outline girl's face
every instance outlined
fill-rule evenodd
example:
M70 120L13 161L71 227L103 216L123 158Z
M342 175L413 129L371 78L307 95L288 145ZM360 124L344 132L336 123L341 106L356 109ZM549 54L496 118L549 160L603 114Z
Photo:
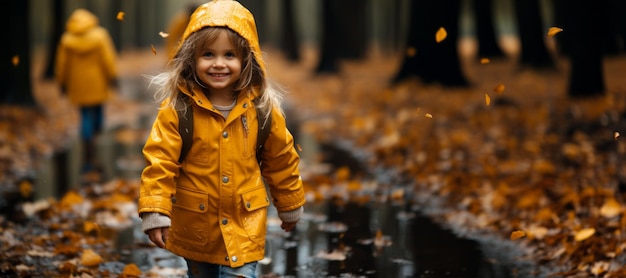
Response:
M218 37L213 42L204 44L197 49L195 55L196 66L195 71L196 75L202 83L207 86L210 94L218 93L219 94L232 94L241 74L242 64L242 58L237 56L234 45L232 44L226 31L219 31Z

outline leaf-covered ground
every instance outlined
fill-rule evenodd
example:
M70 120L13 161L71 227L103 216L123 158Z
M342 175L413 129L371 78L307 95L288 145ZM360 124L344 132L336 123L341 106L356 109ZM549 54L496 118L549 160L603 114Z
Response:
M295 67L309 69L274 72L274 76L283 77L292 95L294 110L309 112L301 116L306 130L322 142L339 143L360 156L373 171L379 187L390 191L390 197L410 200L415 207L461 235L473 238L498 240L514 240L527 254L519 260L530 259L538 264L537 275L623 277L626 273L624 252L626 221L624 214L624 195L626 184L624 158L626 143L621 135L625 133L626 56L605 58L607 93L605 97L570 100L566 95L567 60L559 59L557 71L536 71L518 68L513 59L492 61L484 65L471 57L472 48L470 44L463 63L465 72L474 86L468 89L446 88L436 85L425 85L413 80L391 87L387 83L398 65L394 57L377 56L367 61L343 63L341 75L312 77L308 74L316 63L302 63Z
M314 76L315 52L306 51L302 62L290 64L273 52L269 55L271 75L290 92L287 97L290 115L300 121L304 132L325 144L337 145L353 153L368 170L369 175L352 176L343 168L332 173L334 180L348 180L346 191L329 191L329 177L312 176L305 180L310 202L326 200L333 194L347 194L352 201L404 201L461 236L497 242L513 242L526 253L518 259L537 262L536 275L621 277L625 275L624 260L626 218L624 214L625 168L621 160L626 151L624 123L626 102L626 57L610 57L605 60L605 72L608 90L605 97L585 99L569 99L565 94L567 60L559 60L557 71L535 71L517 68L514 60L496 60L483 65L471 57L472 44L467 44L463 63L465 72L474 87L464 89L422 84L415 79L390 88L387 83L398 66L398 57L376 54L364 61L343 62L339 75ZM1 240L5 256L18 253L27 258L66 258L55 262L53 271L89 275L111 273L134 273L133 266L111 263L95 270L89 267L101 257L103 262L116 261L116 255L105 237L105 219L117 219L123 224L127 213L118 202L128 204L135 193L137 183L113 182L96 188L109 194L91 194L84 192L74 198L90 198L90 207L81 211L90 213L83 219L68 216L73 198L32 204L28 209L47 220L25 224L3 224ZM37 89L43 109L26 113L22 110L2 107L0 111L0 177L4 188L26 176L37 166L37 160L72 142L77 117L54 89L53 85L47 83L48 91ZM126 74L144 73L147 64L160 64L151 51L141 55L123 55ZM118 99L107 109L112 123L130 116L138 105ZM29 273L33 271L27 263L21 264L2 258L0 269ZM303 156L315 161L317 152L303 142L299 142ZM42 230L42 234L32 233L32 225ZM63 248L65 242L80 249ZM108 196L105 201L94 196ZM19 188L28 192L28 185Z

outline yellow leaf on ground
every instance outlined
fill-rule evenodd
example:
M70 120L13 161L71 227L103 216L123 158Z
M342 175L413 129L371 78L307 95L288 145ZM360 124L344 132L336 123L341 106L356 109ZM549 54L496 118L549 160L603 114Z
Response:
M621 204L614 199L615 198L611 198L607 200L606 200L604 204L602 206L600 210L600 214L605 217L608 218L612 218L619 215L621 213L622 209Z
M486 106L489 106L491 101L491 100L490 96L486 93L485 94L485 102Z
M575 236L575 240L578 241L583 241L589 238L595 234L595 229L593 228L586 228L576 232Z
M550 27L547 34L548 34L549 37L552 37L559 33L563 31L563 29L558 27Z
M481 64L486 64L490 63L490 59L486 58L481 58L480 61Z
M426 112L425 117L429 118L433 118L432 114L428 113L427 114Z
M83 253L80 260L80 263L85 266L89 267L93 267L98 265L103 262L103 260L101 256L93 251L92 249L85 249Z
M444 40L447 36L447 32L444 27L440 27L437 31L436 34L435 39L436 37L436 42L439 43Z
M127 264L120 275L120 277L129 277L127 278L134 277L140 277L142 273L142 272L138 267L137 265L130 263L132 264Z
M116 17L118 21L123 21L124 19L125 13L121 11L119 12L118 12Z
M512 232L510 238L511 240L515 240L526 236L526 234L525 232L520 230L517 230Z
M84 200L84 198L76 192L74 191L68 191L58 204L62 207L70 207L74 205L82 203Z

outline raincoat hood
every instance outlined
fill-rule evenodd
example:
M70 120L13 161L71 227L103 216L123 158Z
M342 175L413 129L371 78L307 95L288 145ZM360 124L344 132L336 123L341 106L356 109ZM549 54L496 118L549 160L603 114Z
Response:
M98 18L90 12L84 9L76 9L70 16L66 23L66 35L62 37L63 42L67 47L80 52L90 51L96 47L98 47L103 35L103 31L99 24Z
M254 56L264 74L265 72L265 65L263 61L255 21L252 13L238 2L231 0L215 0L199 6L192 15L180 41L185 41L191 34L205 27L226 27L234 31L248 41Z

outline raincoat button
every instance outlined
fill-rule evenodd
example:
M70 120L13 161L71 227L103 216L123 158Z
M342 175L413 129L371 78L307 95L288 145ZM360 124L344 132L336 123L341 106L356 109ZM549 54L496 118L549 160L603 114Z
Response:
M229 261L229 257L227 255L225 258L225 261Z
M266 197L266 202L270 203L269 202L269 198L267 197Z
M205 205L204 204L200 204L199 207L200 210L204 210L205 209Z
M222 136L224 137L222 138L228 138L229 135L228 132L223 132Z
M228 224L228 221L225 217L222 221L223 226L224 225Z
M223 176L225 177L222 177L222 182L224 183L228 183L229 182L229 178L227 176Z
M176 203L176 199L177 198L173 197L172 196L171 201L174 205Z
M237 256L232 256L232 260L233 262L237 262L238 259Z
M244 103L243 106L243 108L247 108L248 107L248 103Z
M251 206L251 205L248 201L246 204L247 209L248 208L252 207Z

